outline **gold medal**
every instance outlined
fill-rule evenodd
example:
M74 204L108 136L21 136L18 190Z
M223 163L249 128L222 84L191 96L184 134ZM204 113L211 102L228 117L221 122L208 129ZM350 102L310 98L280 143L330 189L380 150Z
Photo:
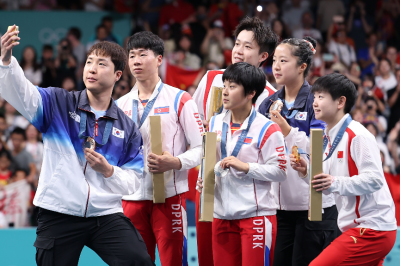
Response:
M296 162L296 163L300 163L300 155L298 151L298 147L297 146L293 146L292 149L292 155L294 155Z
M96 145L95 140L93 138L89 137L87 137L83 143L82 146L83 149L88 148L92 150L94 150Z

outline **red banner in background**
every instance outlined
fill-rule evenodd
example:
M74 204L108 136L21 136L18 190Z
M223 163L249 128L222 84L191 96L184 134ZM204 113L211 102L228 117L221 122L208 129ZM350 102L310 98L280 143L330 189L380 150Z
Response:
M165 62L166 64L165 83L171 86L178 88L182 90L187 90L188 87L191 86L201 72L201 69L195 70L188 70L172 65L167 62Z

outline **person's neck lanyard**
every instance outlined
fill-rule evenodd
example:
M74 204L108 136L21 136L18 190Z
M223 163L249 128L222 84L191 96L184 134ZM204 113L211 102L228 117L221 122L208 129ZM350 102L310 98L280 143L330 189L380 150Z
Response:
M238 154L241 148L244 143L251 125L255 118L257 113L253 108L253 111L250 116L247 127L246 129L242 131L241 135L240 135L233 151L231 155L232 156L236 157ZM227 158L226 145L228 129L228 124L223 122L223 126L221 140L221 153L222 157L221 159Z
M351 116L349 115L344 122L341 127L331 146L330 150L327 156L323 161L325 161L330 158L337 147L343 136L348 126L352 120ZM323 151L324 153L327 146L329 141L327 136L324 137L323 146Z
M132 119L135 123L139 129L140 129L150 112L157 98L160 93L163 86L163 82L161 80L161 83L159 87L158 86L158 91L155 97L150 101L148 101L146 105L142 116L139 124L137 123L138 111L138 103L139 101L134 99L133 102L132 115Z
M104 132L103 131L102 143L100 144L99 145L96 141L96 146L100 146L98 147L104 146L107 142L109 138L111 132L113 121L113 119L107 119L107 121ZM80 119L80 123L79 138L82 139L89 137L91 136L88 136L84 135L85 129L86 131L87 112L82 110L81 113ZM95 136L92 138L95 139Z
M291 114L288 116L287 114L291 111L287 108L286 104L286 100L282 100L279 98L277 99L283 102L282 111L283 117L286 119L292 119L298 112L297 108L296 110L292 110Z

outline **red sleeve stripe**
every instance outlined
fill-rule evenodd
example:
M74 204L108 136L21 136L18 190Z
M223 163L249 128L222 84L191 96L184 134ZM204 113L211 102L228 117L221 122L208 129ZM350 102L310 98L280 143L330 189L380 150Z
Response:
M208 113L206 109L209 92L210 92L212 83L216 75L221 74L223 74L223 71L209 71L207 74L207 80L205 94L204 98L203 103L204 116L207 121L208 119Z
M279 126L277 125L279 124L273 123L274 124L270 125L265 134L263 138L260 146L260 151L267 140L270 136L271 135L276 132L278 132L276 131L282 132Z
M351 156L351 152L350 149L352 141L356 135L355 134L350 128L347 128L346 131L349 137L347 148L347 152L348 162L349 173L350 177L357 175L358 175L358 169L354 161ZM360 200L360 196L356 196L356 202L355 211L357 218L360 218L359 208ZM355 221L354 219L354 223L358 223Z
M268 91L269 95L267 96L269 96L273 95L276 91L274 88L270 87L267 85L266 85L265 89Z
M183 107L187 101L191 100L192 98L189 93L185 92L182 95L182 96L180 100L178 111L178 119L180 116L180 114L183 108Z

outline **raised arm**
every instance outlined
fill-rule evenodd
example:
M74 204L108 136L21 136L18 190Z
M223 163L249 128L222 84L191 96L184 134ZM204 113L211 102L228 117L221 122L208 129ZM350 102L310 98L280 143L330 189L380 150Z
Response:
M13 32L11 31L15 28L15 24L11 29L6 32L1 38L1 49L0 72L0 93L2 97L21 113L24 117L38 128L40 128L40 122L43 112L43 105L42 98L37 88L29 81L25 78L24 73L17 61L12 55L12 51L15 46L19 45L20 38L14 35L19 33L19 31Z

